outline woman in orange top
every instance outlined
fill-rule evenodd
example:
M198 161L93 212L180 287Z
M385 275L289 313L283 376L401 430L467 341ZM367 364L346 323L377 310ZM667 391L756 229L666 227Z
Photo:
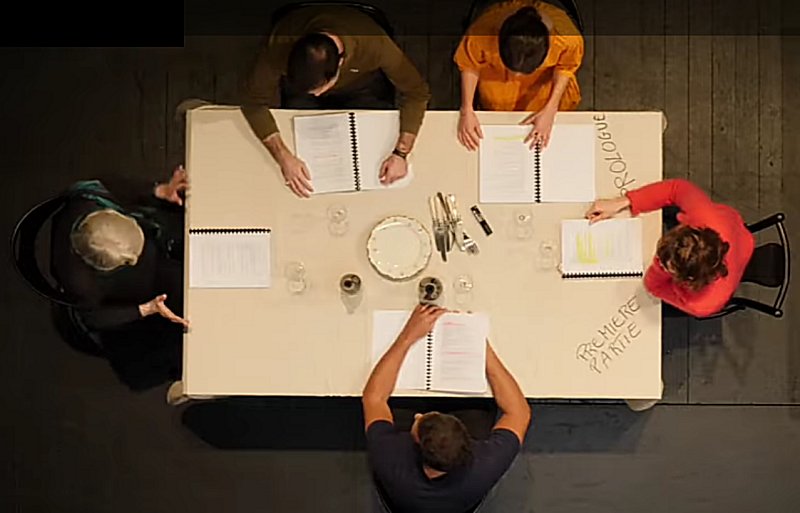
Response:
M583 38L567 14L562 10L539 0L506 0L490 7L471 25L457 48L454 59L461 72L461 92L462 100L458 130L459 142L470 150L476 150L483 135L472 104L477 86L481 109L501 111L532 111L521 123L534 125L525 143L547 145L557 110L574 110L582 99L575 74L581 63L584 51Z

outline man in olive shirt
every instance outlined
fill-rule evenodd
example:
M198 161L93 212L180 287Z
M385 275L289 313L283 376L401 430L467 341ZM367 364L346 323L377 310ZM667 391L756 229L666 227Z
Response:
M380 172L381 182L387 185L407 175L406 157L411 150L422 122L430 95L428 86L414 66L394 42L371 17L353 8L327 5L299 8L282 18L273 29L246 83L242 110L255 134L264 144L280 166L286 184L297 196L308 197L313 191L307 166L284 144L269 108L298 106L324 108L371 108L376 104L360 94L368 90L382 72L400 93L400 132L393 152L385 159ZM317 103L306 101L315 98L331 100ZM281 105L282 91L284 99L291 98L287 105Z
M410 348L432 329L436 321L446 310L432 305L420 306L415 309L398 337L375 366L364 389L362 400L369 461L380 494L392 513L415 512L464 513L473 511L507 470L519 452L530 422L530 408L518 384L486 341L486 377L502 414L486 440L472 440L464 424L456 417L437 412L418 413L409 433L397 429L388 403L404 360Z

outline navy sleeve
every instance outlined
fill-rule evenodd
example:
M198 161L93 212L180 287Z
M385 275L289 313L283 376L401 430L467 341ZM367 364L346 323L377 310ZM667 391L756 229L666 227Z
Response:
M368 428L366 434L366 444L369 461L373 472L380 480L385 480L398 460L398 457L403 450L404 446L401 433L397 431L394 425L388 421L384 420L379 420L372 423Z
M480 479L484 482L487 489L494 485L504 474L512 464L521 447L518 437L508 429L495 429L486 440L477 442L474 448L475 468L480 474Z
M96 330L108 330L126 327L129 324L142 318L138 305L130 305L128 306L97 306L93 308L82 308L80 311L81 316L89 329Z

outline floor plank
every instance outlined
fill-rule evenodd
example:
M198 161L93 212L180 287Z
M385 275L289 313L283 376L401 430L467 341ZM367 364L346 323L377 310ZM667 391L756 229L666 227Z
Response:
M735 154L735 165L732 183L734 187L732 198L738 208L750 219L758 215L759 157L759 111L758 107L760 95L759 86L759 72L760 68L758 42L759 7L757 3L747 0L737 0L736 4L727 8L735 10L738 21L738 29L735 44L735 121L736 125Z
M796 88L800 81L800 35L783 36L781 41L782 67L782 129L783 209L787 216L787 225L790 245L793 249L791 265L794 270L800 269L800 240L800 231L796 229L800 215L800 204L797 200L797 192L800 188L800 147L797 143L800 138L800 126L796 121L800 116L800 97L796 93ZM800 314L800 293L798 293L797 276L795 271L794 284L790 290L784 308L786 315L782 322L787 324L787 346L786 361L787 393L792 403L800 403ZM800 27L800 15L794 14L798 17L791 20L790 26Z
M736 186L734 181L736 164L736 85L736 36L729 33L733 15L727 8L725 0L714 0L712 13L712 26L714 35L712 45L712 173L712 196L719 201L738 207L735 201L737 195Z
M689 174L689 0L677 0L666 3L665 18L665 72L664 107L668 124L664 136L664 178L687 178Z
M165 114L167 121L167 165L171 168L185 160L185 130L184 121L175 118L175 109L180 102L186 99L195 98L210 100L215 97L214 82L214 70L213 59L208 55L207 51L209 40L203 37L188 38L184 49L177 58L171 60L167 73L167 110Z
M758 3L759 7L760 34L758 38L759 66L759 162L758 206L763 216L781 209L782 176L783 172L782 162L783 142L781 131L783 118L782 99L782 45L779 33L781 21L780 0L765 0Z
M662 379L664 387L661 403L676 404L686 404L689 400L689 387L690 383L689 376L689 320L684 317L665 317L662 321Z
M613 2L605 2L595 9L595 85L594 100L596 110L664 110L664 39L663 34L664 18L663 3L644 3L634 0L622 0ZM625 35L618 35L620 26L625 27Z
M427 69L432 95L430 105L431 109L458 110L461 102L460 87L460 73L453 61L453 57L464 32L463 21L468 12L467 5L459 0L439 0L435 2L427 2L427 14L429 30L428 42L429 46Z
M689 179L707 191L711 192L712 178L712 55L711 16L711 0L692 0L689 5L689 131Z
M150 173L167 176L166 157L167 123L164 114L167 108L167 73L163 58L158 51L154 50L139 55L134 62L133 77L137 94L134 100L138 105L137 128L137 137L142 168Z
M242 82L250 71L263 39L262 36L247 35L243 36L228 36L215 38L213 44L219 48L214 55L214 102L223 105L237 105L241 103Z

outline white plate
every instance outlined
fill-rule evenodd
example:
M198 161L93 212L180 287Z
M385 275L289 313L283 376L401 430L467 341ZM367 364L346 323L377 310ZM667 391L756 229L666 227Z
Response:
M403 216L392 216L383 220L375 226L371 232L367 242L368 259L375 270L382 276L388 279L398 281L411 279L422 271L428 264L432 250L431 238L428 231L418 220Z

